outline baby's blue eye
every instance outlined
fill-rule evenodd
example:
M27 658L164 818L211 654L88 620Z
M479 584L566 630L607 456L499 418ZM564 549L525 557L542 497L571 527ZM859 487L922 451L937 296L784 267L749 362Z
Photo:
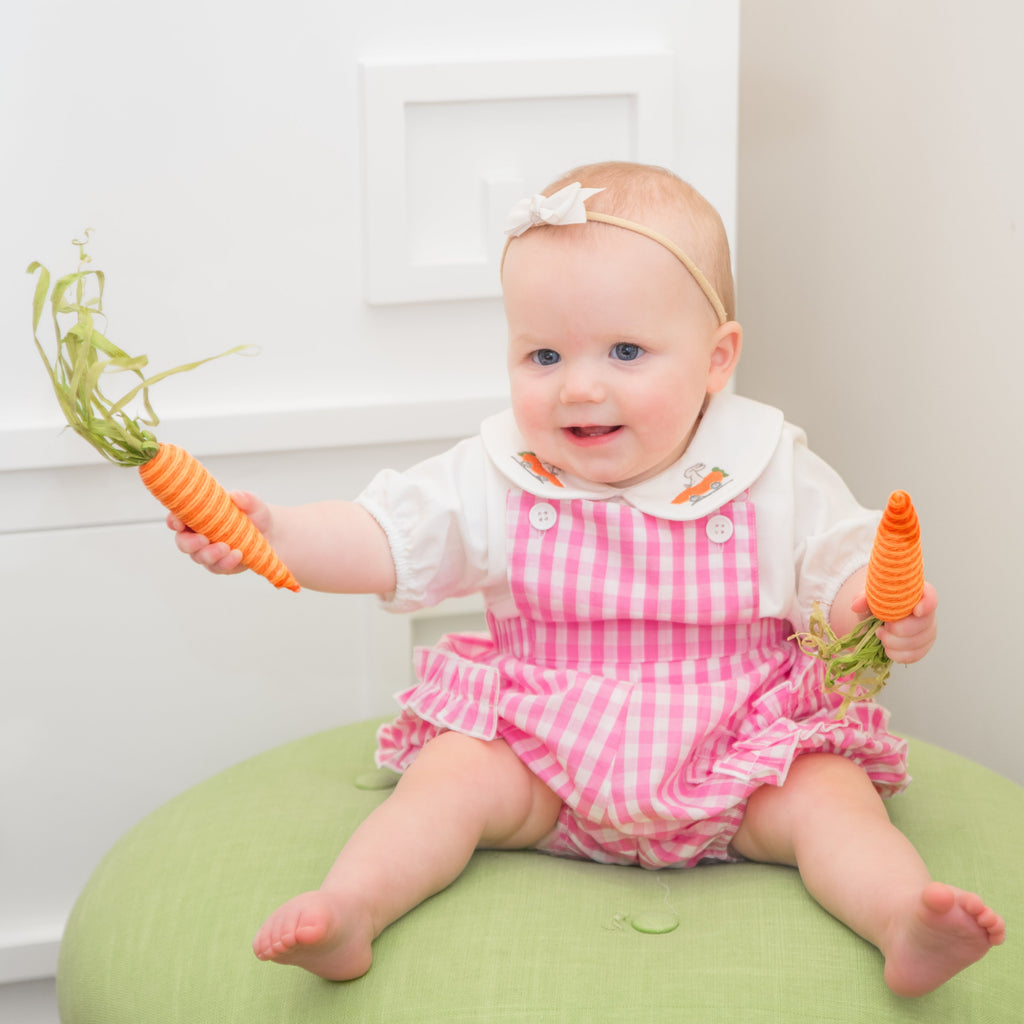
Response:
M618 343L613 347L612 352L613 358L623 361L632 361L637 359L641 354L643 350L638 344L632 343Z
M549 349L541 349L534 352L532 356L534 362L542 366L551 366L557 364L560 360L560 356L556 351Z

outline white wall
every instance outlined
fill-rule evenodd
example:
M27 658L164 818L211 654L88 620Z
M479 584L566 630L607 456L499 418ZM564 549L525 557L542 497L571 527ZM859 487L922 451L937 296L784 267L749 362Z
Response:
M812 445L838 467L864 501L878 506L893 488L909 490L922 518L927 573L940 590L941 638L927 662L894 676L885 696L899 728L945 745L1024 782L1020 723L1024 718L1024 689L1019 681L1020 581L1024 576L1022 452L1024 357L1024 143L1020 112L1024 73L1018 50L1024 34L1024 10L1016 0L902 0L864 0L855 4L816 4L792 0L742 3L739 243L740 312L747 331L740 389L781 406L809 432Z
M363 179L357 61L511 58L665 50L703 78L674 97L676 162L732 216L735 66L726 59L736 5L639 0L626 16L608 0L547 5L531 0L480 17L477 3L383 3L350 17L344 5L305 0L272 14L232 1L172 5L37 0L0 13L0 329L5 340L0 386L0 569L5 595L0 630L0 979L47 973L64 915L92 865L121 830L175 791L249 752L381 708L406 662L401 650L363 639L389 629L362 600L276 594L258 580L210 580L170 554L157 509L126 472L97 464L77 438L55 438L56 416L28 338L29 260L65 267L72 233L95 226L94 258L110 275L111 336L165 366L251 339L262 344L260 359L213 364L155 394L169 436L195 447L229 486L252 486L283 502L319 494L324 475L339 493L352 493L378 465L410 462L464 431L501 390L500 312L492 299L373 308L363 303ZM867 2L851 6L756 0L743 6L738 255L746 344L740 390L783 406L866 501L880 502L894 486L911 490L925 520L929 573L941 589L944 634L929 662L898 676L887 694L899 727L957 749L1024 782L1018 735L1024 697L1014 675L1021 485L1014 472L1021 450L1021 138L1015 106L1024 85L1016 50L1024 25L1016 0ZM153 628L171 640L153 657Z
M129 470L107 466L73 435L58 436L57 409L30 341L31 259L61 273L74 268L72 236L95 227L91 255L108 276L108 335L125 349L148 354L156 371L247 341L262 347L259 358L225 360L159 386L152 397L163 418L160 436L192 448L228 487L248 487L282 503L356 492L382 464L401 466L449 444L504 401L503 327L497 298L467 298L465 265L492 258L497 239L486 224L509 182L535 190L573 163L599 158L660 158L706 190L735 226L737 2L637 0L626 19L612 0L532 1L486 11L470 0L354 5L308 0L272 8L226 0L155 5L112 0L38 0L0 13L0 224L0 334L5 340L0 385L0 564L4 593L0 679L0 981L48 974L66 912L94 864L122 830L172 794L234 761L296 736L387 709L389 694L407 679L406 633L362 599L274 593L262 580L209 578L175 553L158 508ZM484 77L448 69L446 89L428 95L410 70L403 130L368 164L367 141L381 124L364 116L359 62L402 64L485 61L490 92L474 101ZM393 233L395 268L442 267L436 301L369 305L365 227L372 206L377 227ZM464 205L439 192L449 168L466 178ZM394 200L381 211L376 186L389 180Z

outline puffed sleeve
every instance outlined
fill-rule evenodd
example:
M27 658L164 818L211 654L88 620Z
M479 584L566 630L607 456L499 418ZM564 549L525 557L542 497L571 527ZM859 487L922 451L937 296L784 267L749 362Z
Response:
M858 503L838 473L805 446L798 446L795 452L795 545L796 591L792 619L801 629L805 628L815 603L819 604L827 616L838 591L845 581L858 570L867 565L880 513L863 507Z
M758 511L758 557L762 615L788 619L797 631L805 630L816 602L827 615L841 585L856 571L867 564L880 513L861 507L837 472L807 447L805 434L789 423L767 470L751 489Z
M479 438L471 438L443 454L427 460L402 473L388 469L379 473L356 500L380 525L388 538L395 566L397 583L395 593L381 596L387 610L404 612L432 606L447 598L487 589L496 576L504 577L504 563L496 556L503 504L498 498L500 487Z

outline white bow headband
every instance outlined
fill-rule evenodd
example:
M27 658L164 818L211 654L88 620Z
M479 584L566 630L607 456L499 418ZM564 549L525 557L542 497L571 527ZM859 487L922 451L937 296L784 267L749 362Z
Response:
M586 199L604 189L583 188L579 182L575 182L548 196L540 194L520 200L510 211L506 219L505 233L508 237L502 257L502 265L510 242L530 229L542 225L557 225L580 224L590 221L598 221L634 231L651 239L669 250L685 267L712 305L720 325L728 321L729 317L717 292L695 263L673 242L665 236L638 223L602 213L587 210L584 205Z

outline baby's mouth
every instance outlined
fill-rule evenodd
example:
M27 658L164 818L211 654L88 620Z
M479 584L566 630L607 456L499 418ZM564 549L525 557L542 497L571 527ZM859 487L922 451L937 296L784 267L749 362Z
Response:
M604 436L618 431L622 427L618 426L573 426L568 429L573 435L582 438L588 438Z

